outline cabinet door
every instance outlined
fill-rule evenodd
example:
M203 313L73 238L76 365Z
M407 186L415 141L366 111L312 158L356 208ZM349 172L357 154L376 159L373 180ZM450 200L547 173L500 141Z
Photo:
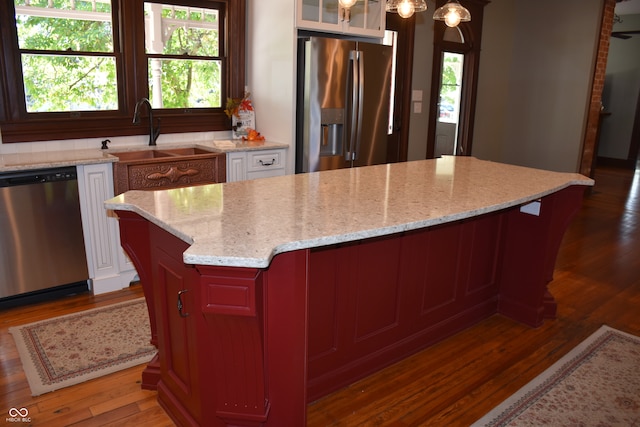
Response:
M342 24L340 8L337 0L297 0L297 22L299 28L331 32L338 33L342 32Z
M245 180L247 176L246 153L244 152L232 152L227 154L227 182L232 182L241 181Z
M199 364L197 358L197 328L199 301L199 290L194 288L193 276L195 269L186 267L181 258L183 252L188 248L187 244L154 226L150 230L152 246L152 258L155 268L153 272L154 302L158 332L158 343L161 377L158 387L158 397L174 420L179 420L179 425L200 425L202 409L201 401Z
M297 23L299 28L335 33L383 38L385 29L385 0L360 0L348 11L343 10L339 5L338 0L297 0Z
M385 29L385 0L359 0L351 9L349 15L349 20L345 21L349 27L345 31L352 34L383 38Z

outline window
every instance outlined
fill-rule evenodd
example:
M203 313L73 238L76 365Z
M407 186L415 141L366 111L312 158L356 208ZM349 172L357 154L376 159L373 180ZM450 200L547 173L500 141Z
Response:
M164 0L17 0L0 3L0 132L4 142L12 142L143 134L146 127L134 126L132 122L134 105L142 98L149 99L154 108L154 116L161 118L163 133L230 129L230 123L224 112L224 99L242 96L244 89L245 0Z
M16 24L27 112L75 111L90 110L118 110L116 68L113 44L111 13L111 6L109 1L96 2L94 9L89 2L79 1L72 10L69 4L59 4L52 7L41 6L24 0L16 2Z

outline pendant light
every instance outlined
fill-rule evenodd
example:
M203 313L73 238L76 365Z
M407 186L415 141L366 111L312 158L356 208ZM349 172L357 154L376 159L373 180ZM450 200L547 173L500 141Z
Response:
M425 0L387 0L386 5L386 11L391 12L395 12L399 14L402 18L408 18L412 16L415 12L421 12L427 10L427 5Z
M436 10L433 16L434 20L444 21L448 27L456 27L461 22L467 22L471 20L470 12L460 4L458 0L449 0L446 4Z

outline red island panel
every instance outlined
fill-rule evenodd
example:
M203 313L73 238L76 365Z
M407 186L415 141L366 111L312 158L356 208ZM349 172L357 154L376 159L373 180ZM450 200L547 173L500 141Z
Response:
M297 250L276 255L267 269L185 265L181 257L188 244L132 212L118 211L123 245L138 270L149 309L153 339L159 355L144 373L143 387L157 388L159 402L179 426L305 426L306 404L498 313L534 327L555 316L555 302L547 290L563 233L580 206L585 186L571 186L541 199L539 215L526 214L516 207L429 228L318 248Z

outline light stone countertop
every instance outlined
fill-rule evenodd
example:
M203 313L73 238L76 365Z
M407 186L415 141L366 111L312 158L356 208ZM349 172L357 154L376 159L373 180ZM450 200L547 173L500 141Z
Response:
M105 150L95 149L82 149L80 150L71 150L49 151L21 153L4 154L0 155L0 172L6 172L28 170L43 169L59 167L74 166L82 164L94 164L118 161L117 157L109 155Z
M592 186L594 181L579 174L552 172L479 160L471 157L445 157L438 159L276 177L256 180L155 191L131 191L104 202L107 209L135 212L191 245L183 255L184 263L192 264L265 268L276 254L293 250L316 247L386 235L459 220L502 209L525 204L572 185Z
M208 142L169 144L161 144L152 147L147 145L137 146L127 146L102 150L98 148L94 149L63 150L22 153L0 154L0 172L42 169L58 167L73 166L84 164L112 163L119 160L114 154L129 151L156 150L191 147L201 148L215 152L228 152L261 150L281 148L288 148L287 144L271 142L246 142L231 140L220 140Z

